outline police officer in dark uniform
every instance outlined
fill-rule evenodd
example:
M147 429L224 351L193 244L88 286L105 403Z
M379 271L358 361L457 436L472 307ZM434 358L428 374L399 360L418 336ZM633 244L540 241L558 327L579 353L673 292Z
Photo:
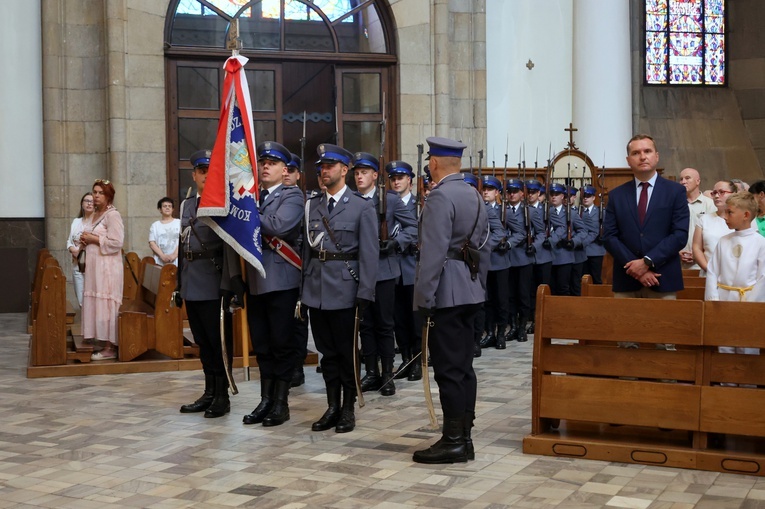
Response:
M311 198L307 206L304 245L304 265L302 302L308 307L312 331L317 348L322 355L321 365L327 391L328 409L320 419L311 426L314 431L322 431L334 427L337 433L351 432L355 426L354 406L356 398L354 369L356 340L353 336L356 307L360 313L373 302L379 256L378 225L374 204L346 186L346 176L354 158L350 152L336 145L322 144L317 149L321 169L320 178L327 190Z
M375 291L375 300L365 311L360 328L361 339L366 375L362 383L362 391L380 390L382 395L389 396L395 394L395 386L393 380L393 367L395 354L394 325L394 313L395 283L400 275L398 255L402 248L410 245L416 237L417 226L415 217L406 207L395 191L390 190L384 197L386 201L385 219L389 239L380 240L380 253ZM379 190L376 184L379 170L379 161L372 154L357 151L354 155L353 170L357 188L360 194L374 203L379 222L381 215ZM382 366L382 376L380 376L377 366L378 356Z
M597 191L595 187L591 185L585 185L584 189L582 217L587 233L587 241L585 247L585 252L587 256L583 273L592 275L593 284L602 284L602 265L606 250L600 237L600 231L601 221L599 208L594 206L594 202Z
M572 235L568 239L567 207L569 207L566 185L558 183L553 183L548 188L550 204L550 221L553 231L550 238L553 256L551 287L553 295L571 295L571 289L570 284L572 269L575 260L574 251L578 246L582 245L586 233L580 218L575 211L570 210L571 231Z
M525 214L525 205L521 200L524 190L524 182L519 179L512 179L507 182L508 204L508 209L506 213L506 223L511 239L509 279L510 291L510 311L511 333L509 339L524 343L527 339L526 330L527 323L531 313L531 287L533 280L533 259L535 248L533 244L529 250L527 228ZM535 212L529 211L530 230L534 232L534 225L531 215Z
M402 364L396 372L394 379L406 379L410 381L420 380L422 376L421 364L419 360L409 363L413 358L417 358L421 350L421 328L422 324L418 314L413 311L413 299L414 283L416 270L417 234L415 229L414 237L409 245L400 247L399 260L401 275L396 283L395 292L395 304L394 327L395 337L402 359ZM396 191L412 216L417 218L417 202L419 198L412 194L412 181L414 174L411 165L403 161L393 161L386 166L392 189ZM401 368L408 363L407 368Z
M547 229L550 223L546 222L544 205L540 200L540 196L544 192L544 188L538 180L532 179L525 182L530 210L535 233L534 242L534 250L532 266L533 280L530 290L530 317L531 322L526 332L533 335L536 304L536 295L538 286L542 284L550 285L552 264L552 250Z
M490 254L488 243L488 216L481 196L465 182L459 173L462 153L466 146L460 142L444 138L428 138L431 175L436 185L429 195L422 216L420 256L415 284L414 303L422 315L432 322L429 331L430 352L444 417L442 438L430 448L414 452L413 461L420 463L443 463L464 462L475 457L470 431L475 415L477 380L472 364L473 343L472 338L475 317L486 294L486 279ZM468 264L464 252L469 249ZM480 260L477 267L471 262Z
M303 196L297 187L283 185L291 153L281 144L268 140L257 147L259 183L259 211L263 248L261 261L267 277L263 278L253 266L247 264L247 285L249 289L246 309L252 347L256 357L260 374L261 401L253 411L243 417L244 424L262 424L266 426L277 426L289 420L288 395L298 352L294 337L294 310L298 297L301 274L299 267L299 255L295 249L303 215ZM242 280L239 258L232 248L227 248L225 275L229 278L234 293L244 293L245 286Z
M584 232L584 237L581 243L576 246L574 250L574 262L572 266L570 284L570 294L573 296L581 296L581 281L585 264L587 260L586 249L589 242L589 236L580 214L580 208L576 206L576 198L578 191L577 187L570 186L568 191L569 203L571 210L572 219L577 223L579 223L581 228Z
M183 201L180 208L181 220L181 239L179 247L179 283L180 297L185 302L190 328L200 352L200 359L205 377L205 389L203 395L193 403L181 406L180 412L185 413L204 412L206 418L221 417L230 411L229 386L223 359L220 331L220 299L224 243L212 229L197 219L197 209L205 184L211 154L211 150L201 150L191 154L190 161L194 167L192 177L197 187L196 196ZM233 355L233 339L228 332L225 337L230 366ZM230 314L226 312L227 330L230 331Z

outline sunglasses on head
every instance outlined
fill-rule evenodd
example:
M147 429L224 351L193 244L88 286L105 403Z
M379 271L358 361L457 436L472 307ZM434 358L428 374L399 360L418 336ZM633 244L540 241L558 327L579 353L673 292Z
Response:
M106 179L95 179L94 183L97 184L101 184L108 185L110 184L110 180Z

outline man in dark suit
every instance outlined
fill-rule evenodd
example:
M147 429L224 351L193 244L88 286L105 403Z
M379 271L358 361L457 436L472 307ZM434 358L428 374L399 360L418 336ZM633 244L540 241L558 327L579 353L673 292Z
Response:
M640 134L633 137L627 145L627 162L633 173L634 179L610 191L604 222L605 247L614 258L613 279L613 290L616 297L651 298L674 299L677 291L683 289L682 271L679 252L687 242L689 219L689 213L684 186L658 176L656 168L660 159L653 140L649 135Z
M414 291L414 304L425 318L430 320L430 352L444 417L442 438L428 449L415 451L413 458L414 462L430 464L464 462L475 457L470 430L474 422L477 390L477 380L473 365L473 345L472 336L475 317L486 295L486 283L490 253L487 241L488 233L488 216L481 196L465 182L459 172L462 153L466 147L463 143L443 138L433 137L426 140L429 145L430 171L436 184L426 203L421 216L421 246ZM480 250L476 257L480 260L477 267L467 264L462 252L467 240L471 249Z

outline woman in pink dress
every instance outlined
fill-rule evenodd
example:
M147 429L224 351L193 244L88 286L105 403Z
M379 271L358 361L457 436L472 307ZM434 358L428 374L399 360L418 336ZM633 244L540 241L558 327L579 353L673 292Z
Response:
M102 349L91 356L93 361L117 358L117 347L118 335L117 324L119 308L122 302L123 288L123 273L122 250L124 239L124 229L121 216L112 204L115 194L115 189L109 180L96 179L92 189L93 198L96 211L80 236L81 242L86 251L86 262L82 312L82 332L85 340L96 340Z

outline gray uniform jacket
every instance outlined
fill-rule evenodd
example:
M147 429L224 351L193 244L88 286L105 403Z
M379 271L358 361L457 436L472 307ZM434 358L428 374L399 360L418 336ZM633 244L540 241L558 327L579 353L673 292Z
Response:
M417 236L417 224L415 216L407 207L395 191L387 191L386 219L389 237L397 243L397 251L401 251L415 241ZM380 254L377 275L377 282L398 278L401 274L399 259L399 252L389 255ZM376 189L372 199L376 211L379 211L379 197Z
M506 215L506 223L509 233L510 231L511 247L509 251L511 266L516 267L522 267L533 263L533 258L528 255L526 251L527 247L527 239L523 203L520 203L515 206L515 212L513 212L513 206L508 204ZM534 212L530 210L530 219L532 223L532 234L534 229L532 214Z
M416 266L416 252L418 239L417 237L418 233L415 226L414 236L408 246L398 242L402 252L399 257L399 261L401 276L400 284L407 286L413 285L415 280ZM413 217L417 220L417 198L412 194L406 207Z
M548 263L552 262L552 249L544 247L544 242L547 237L546 234L544 218L544 207L539 202L536 206L530 206L531 217L535 235L534 244L536 251L534 255L534 264L536 265ZM549 240L552 245L553 242L552 233Z
M511 264L510 261L509 251L505 251L504 253L500 253L497 248L504 239L509 243L509 235L501 221L501 212L500 205L493 206L486 202L487 215L489 223L490 235L488 243L490 250L490 262L489 271L497 271L509 268Z
M565 248L557 246L557 240L566 239L567 235L566 212L565 205L560 208L560 212L556 214L556 208L551 206L550 209L550 219L551 225L554 229L553 235L556 239L551 238L554 266L576 263L575 251L571 251ZM572 234L572 238L575 250L583 245L584 240L586 236L586 232L584 225L575 208L571 208Z
M377 269L379 256L378 223L373 202L347 188L330 214L327 208L327 198L324 192L310 199L306 206L306 232L303 244L303 265L304 269L302 303L310 307L331 310L345 309L355 307L356 297L374 302ZM349 271L345 261L339 260L320 261L316 251L323 249L330 253L356 253L357 259L347 262L358 278L358 283ZM323 223L322 217L327 217L339 245L340 250L331 239Z
M190 198L183 201L181 205L181 231L188 235L188 242L181 240L179 246L179 255L181 290L181 296L184 300L197 301L216 300L220 298L221 278L221 271L223 264L223 240L209 227L201 221L197 220L197 198ZM185 258L188 250L193 254L200 253L216 254L213 258L206 256L190 260ZM189 228L193 222L194 229Z
M296 186L285 186L281 185L270 193L259 210L262 235L276 237L297 250L297 246L304 209L303 195ZM300 270L286 261L275 251L267 246L264 238L263 243L262 264L266 274L265 278L261 277L258 271L247 263L247 283L250 294L254 295L299 288L301 275ZM226 263L224 283L225 288L230 278L241 273L240 265L233 249L228 248L226 252Z
M587 208L583 212L582 216L587 232L587 242L585 246L585 252L587 257L600 256L604 256L606 252L605 246L601 243L596 242L599 236L600 230L599 211L598 207L593 206L591 211L587 212Z
M429 195L422 213L420 256L414 288L414 308L440 309L484 302L486 293L486 281L489 265L488 218L482 198L474 188L464 182L461 174L450 174L442 179ZM467 265L464 261L451 258L450 253L459 251L468 237L475 248L481 248L480 271L476 280L472 279Z

